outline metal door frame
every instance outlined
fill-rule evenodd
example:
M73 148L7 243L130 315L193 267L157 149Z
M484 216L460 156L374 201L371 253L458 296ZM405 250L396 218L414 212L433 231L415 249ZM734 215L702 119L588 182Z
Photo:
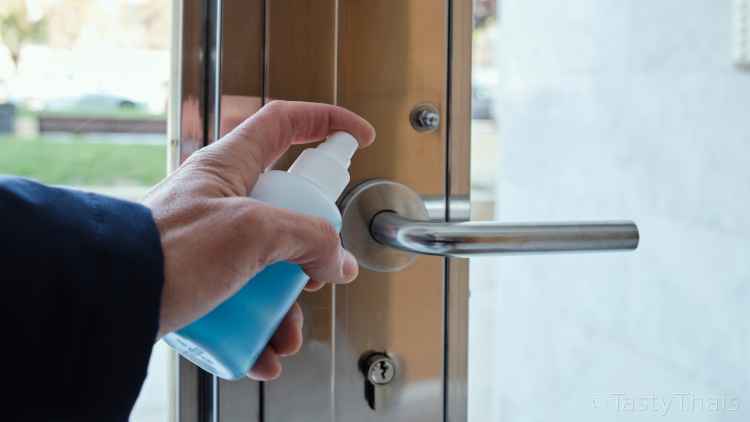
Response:
M173 99L170 114L170 167L174 168L196 150L217 139L228 128L222 128L222 54L226 40L223 34L225 19L233 14L222 13L228 7L253 7L260 16L249 29L257 32L249 38L258 43L248 49L248 56L258 56L260 65L244 70L243 76L249 80L246 95L259 97L258 107L268 98L269 85L272 93L284 91L283 82L270 80L267 70L272 59L269 53L269 20L274 12L264 0L173 0L175 22L173 36ZM445 179L443 202L445 221L467 220L466 206L470 194L469 160L471 77L471 30L473 18L471 0L434 0L446 9L446 77L443 143L444 147ZM214 422L234 420L263 421L265 413L264 404L265 388L263 384L249 381L226 383L200 370L180 357L175 373L176 419L182 422ZM468 260L444 258L443 385L443 420L457 422L466 420L468 321ZM333 27L333 35L338 42L340 0L327 0L325 4L335 8ZM339 99L338 89L334 83L332 103ZM301 95L316 98L316 93ZM337 64L333 78L338 78ZM335 291L331 289L331 301L335 296Z

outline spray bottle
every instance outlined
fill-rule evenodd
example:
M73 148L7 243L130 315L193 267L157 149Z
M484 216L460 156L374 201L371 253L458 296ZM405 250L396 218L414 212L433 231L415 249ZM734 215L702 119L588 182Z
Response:
M182 355L205 370L225 379L238 379L244 377L254 364L286 314L306 285L308 277L296 263L280 262L269 266L255 276L235 294L206 315L181 329L166 335L163 340ZM358 147L356 139L348 133L338 132L331 135L317 147L304 150L287 172L274 170L261 174L249 197L277 207L325 219L339 231L341 226L341 217L335 203L349 182L348 168L352 157Z

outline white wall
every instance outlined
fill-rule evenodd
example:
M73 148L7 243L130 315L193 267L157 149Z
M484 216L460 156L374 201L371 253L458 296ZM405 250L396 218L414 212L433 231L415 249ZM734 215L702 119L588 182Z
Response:
M497 188L498 218L509 221L626 218L638 221L643 237L637 253L520 257L473 262L470 412L472 421L741 421L750 420L750 74L732 67L732 0L501 0L498 50L500 86L497 98L501 147Z

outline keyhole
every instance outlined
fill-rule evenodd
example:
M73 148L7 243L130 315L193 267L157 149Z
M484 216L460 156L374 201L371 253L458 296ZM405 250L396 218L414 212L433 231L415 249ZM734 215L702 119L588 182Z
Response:
M394 363L388 355L383 352L367 352L361 357L359 363L359 367L364 376L364 391L365 399L369 407L374 410L378 407L382 406L382 403L376 403L376 392L382 398L384 394L387 396L388 390L387 384L389 384L395 375L396 368Z
M373 410L375 410L375 387L372 383L365 379L364 388L365 399L369 407Z
M379 365L381 373L381 379L386 380L387 378L387 374L389 369L388 366L385 361L381 361L380 363L379 361Z

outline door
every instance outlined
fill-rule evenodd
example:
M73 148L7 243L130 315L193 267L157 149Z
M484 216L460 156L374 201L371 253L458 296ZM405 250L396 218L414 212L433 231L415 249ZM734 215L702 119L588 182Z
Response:
M395 1L370 2L360 1L310 0L300 1L225 0L201 2L180 2L182 21L182 57L181 158L221 135L271 99L315 101L340 104L359 113L376 125L379 142L353 159L352 184L374 178L397 180L432 200L441 219L450 212L451 200L466 201L468 193L469 86L471 2ZM363 270L356 285L329 287L301 298L306 318L304 347L298 355L286 360L284 375L275 382L262 384L251 381L227 382L214 379L182 359L179 364L179 417L180 421L237 420L437 420L452 412L460 420L465 412L467 263L423 255L402 272L380 273ZM386 353L396 372L390 385L367 385L360 368L369 353ZM440 114L441 122L435 129L415 130L408 116L420 104ZM451 45L460 45L461 60L450 61ZM299 151L292 151L276 165L284 169ZM448 357L445 341L459 346ZM446 289L447 274L453 274L455 281ZM445 379L458 380L446 389ZM444 401L447 393L457 399Z
M465 421L467 417L467 377L469 281L467 256L491 253L516 253L635 248L638 232L630 222L563 224L468 224L470 192L472 2L468 0L437 1L431 0L208 0L201 2L178 2L181 19L179 68L181 93L179 146L181 159L218 138L271 99L315 101L339 104L360 114L374 124L378 134L377 144L357 154L351 166L352 182L340 205L344 219L342 241L355 254L363 267L356 284L331 287L301 297L306 318L304 347L299 354L286 360L281 379L268 383L222 381L200 371L186 360L178 361L178 417L181 422L216 421ZM275 164L284 169L299 151L293 150Z

